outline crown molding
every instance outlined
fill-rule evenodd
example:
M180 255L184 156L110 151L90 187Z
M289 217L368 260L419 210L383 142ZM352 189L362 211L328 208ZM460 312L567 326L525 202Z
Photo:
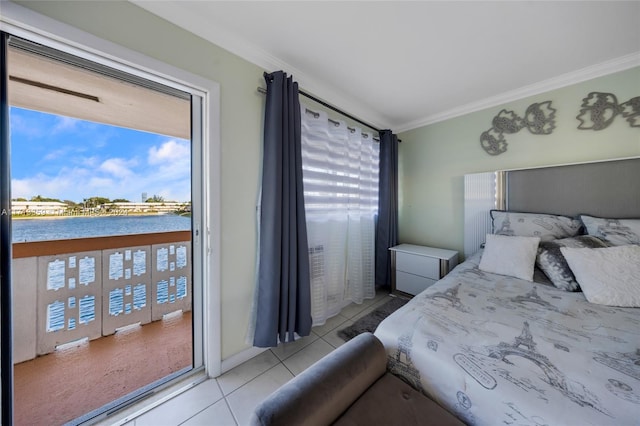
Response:
M399 133L411 130L464 115L536 95L600 77L640 66L640 52L633 53L572 72L567 73L527 86L455 108L417 120L397 125L393 128Z
M257 47L257 46L218 26L212 25L206 21L206 17L186 9L186 4L182 5L182 14L175 14L175 6L168 2L150 2L142 0L128 0L132 3L176 25L269 72L278 70L282 70L293 76L303 90L330 104L347 111L352 115L383 129L391 127L387 119L377 111L360 102L355 102L347 97L330 85ZM196 32L194 28L201 29Z
M391 122L386 117L367 105L350 99L330 85L271 55L247 41L218 27L207 24L205 18L195 13L176 15L174 9L169 2L149 2L142 0L129 0L133 3L146 10L180 26L187 31L193 32L190 28L206 28L196 35L266 70L282 70L294 76L304 90L382 129L392 128L396 133L404 132L525 98L638 66L640 66L640 52L637 52L567 73L520 88L493 96L419 119L408 122ZM194 21L201 25L193 25Z

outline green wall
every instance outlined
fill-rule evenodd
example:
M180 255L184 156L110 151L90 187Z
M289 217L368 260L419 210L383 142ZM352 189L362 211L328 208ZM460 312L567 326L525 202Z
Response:
M401 134L400 155L400 241L463 250L463 174L473 172L640 155L640 129L633 129L619 116L608 129L598 132L577 130L576 116L582 99L590 91L613 92L621 102L640 95L640 68L631 70L431 125ZM221 239L222 359L227 358L249 347L244 340L249 321L255 281L256 229L255 211L260 173L262 122L264 97L256 92L256 87L263 84L262 69L130 3L117 1L84 2L46 1L26 1L19 4L110 41L219 83L221 90L221 144L222 214ZM488 155L479 146L479 135L491 127L491 120L503 107L522 115L530 103L551 100L557 111L557 128L551 136L534 136L525 131L507 136L509 150L496 158ZM301 101L319 107L302 97Z
M261 157L262 127L264 96L257 93L256 86L264 86L263 69L244 60L130 3L118 1L82 2L47 1L41 2L29 1L16 3L102 38L219 83L221 94L221 175L222 185L221 204L222 208L221 229L212 231L221 233L222 360L246 349L245 336L249 321L255 281L256 231L256 207Z
M116 1L14 1L22 6L153 58L219 83L221 94L220 104L221 116L221 167L222 193L221 242L222 360L249 348L245 338L249 323L255 285L255 269L257 242L256 209L261 168L264 95L257 93L257 86L264 86L263 69L128 2ZM327 109L302 96L300 101L316 110ZM344 120L333 112L328 111L330 117ZM346 120L349 126L362 127L350 120Z
M616 158L640 155L640 128L632 128L622 116L618 116L608 128L598 131L577 129L578 123L577 116L583 99L592 91L614 93L620 103L640 95L640 67L591 80L545 93L405 132L399 135L402 141L399 148L399 242L429 245L463 251L463 176L469 173ZM503 109L511 110L522 117L530 104L550 100L556 111L556 128L551 135L533 135L525 129L506 136L508 148L505 153L495 156L488 155L480 146L480 134L492 127L492 119Z

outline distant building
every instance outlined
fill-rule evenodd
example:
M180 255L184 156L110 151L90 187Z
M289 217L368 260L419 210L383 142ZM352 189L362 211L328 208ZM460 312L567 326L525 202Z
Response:
M67 203L57 202L33 201L12 201L12 215L64 215L68 208Z
M86 208L74 212L66 203L58 202L18 201L12 201L12 215L16 216L63 215L93 215L116 214L143 213L153 213L157 212L164 213L179 211L190 212L191 207L189 202L118 202L102 204L96 207Z
M103 204L98 207L100 210L109 211L111 210L143 213L148 212L172 212L178 210L184 210L188 208L190 212L190 203L186 202L115 202Z

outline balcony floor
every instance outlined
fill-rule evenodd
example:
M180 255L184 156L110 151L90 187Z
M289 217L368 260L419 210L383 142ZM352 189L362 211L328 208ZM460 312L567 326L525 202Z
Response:
M14 420L16 425L55 425L67 422L104 405L158 379L192 365L192 326L191 312L162 321L157 321L143 326L91 341L78 347L62 350L14 366L14 383L15 407Z

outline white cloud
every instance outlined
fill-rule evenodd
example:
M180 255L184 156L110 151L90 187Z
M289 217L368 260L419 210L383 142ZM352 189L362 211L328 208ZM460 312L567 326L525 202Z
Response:
M83 198L76 193L82 185L78 184L83 180L78 178L83 173L77 170L77 173L70 173L53 177L47 175L41 174L24 179L12 179L12 198L22 197L28 199L34 196L39 195L52 198L78 200Z
M156 194L163 196L166 200L187 201L191 199L190 174L188 170L172 174L163 167L154 167L146 173L135 173L130 169L118 167L118 162L104 162L114 167L105 167L114 173L96 173L95 169L80 168L64 168L56 175L47 175L42 173L23 179L12 179L12 198L23 197L28 199L36 195L81 202L83 198L98 196L106 197L111 199L122 198L137 201L141 199L141 193L146 192L149 197Z
M70 158L68 164L75 164L79 167L63 167L54 175L38 174L28 178L12 180L12 198L20 197L29 198L35 195L40 195L53 198L65 199L81 202L84 197L100 196L112 199L123 198L133 201L139 201L143 192L149 195L162 195L166 200L185 201L191 200L191 186L190 147L188 141L169 140L148 150L148 165L143 164L136 158L125 158L117 157L104 160L96 156L85 157L79 156Z
M17 135L16 141L21 141L22 155L21 171L13 176L21 176L12 180L12 197L30 198L37 195L80 202L86 197L100 196L112 199L122 198L139 201L143 192L151 196L155 194L163 196L166 200L190 201L191 157L189 140L172 139L158 135L151 137L138 138L129 132L122 132L117 128L107 128L93 123L62 116L48 117L17 109L11 113L12 139ZM25 144L27 140L34 140L33 144Z
M43 157L43 160L48 161L56 160L65 156L66 155L68 150L64 149L57 149L59 150L55 150L51 151Z
M13 138L16 135L21 135L26 137L30 139L43 137L46 133L44 129L35 121L16 113L12 109L10 116L10 130Z
M98 167L98 164L100 160L98 156L93 156L89 157L77 157L73 160L77 163L85 167L94 168Z
M28 199L36 195L41 195L46 197L71 200L79 203L84 198L95 196L103 196L111 198L115 198L115 192L120 192L120 188L113 187L115 183L112 179L98 178L93 178L94 172L91 170L83 168L69 168L67 167L60 170L58 174L53 176L41 173L24 179L12 179L11 198L23 197ZM109 194L114 191L114 195Z
M87 188L92 188L94 192L97 191L112 190L118 186L116 182L111 178L91 177L87 183ZM94 194L97 196L103 196L98 194ZM112 197L107 196L108 199Z
M120 158L112 158L104 161L98 168L98 170L112 175L117 178L126 178L134 175L134 171L130 169L136 166L137 162L135 159L128 160Z
M53 133L57 133L69 131L74 131L78 125L82 121L77 119L65 116L56 116L56 123L52 130Z
M148 163L152 165L165 164L184 164L184 162L190 162L190 149L189 142L184 140L170 140L163 143L160 147L152 146L148 151Z

